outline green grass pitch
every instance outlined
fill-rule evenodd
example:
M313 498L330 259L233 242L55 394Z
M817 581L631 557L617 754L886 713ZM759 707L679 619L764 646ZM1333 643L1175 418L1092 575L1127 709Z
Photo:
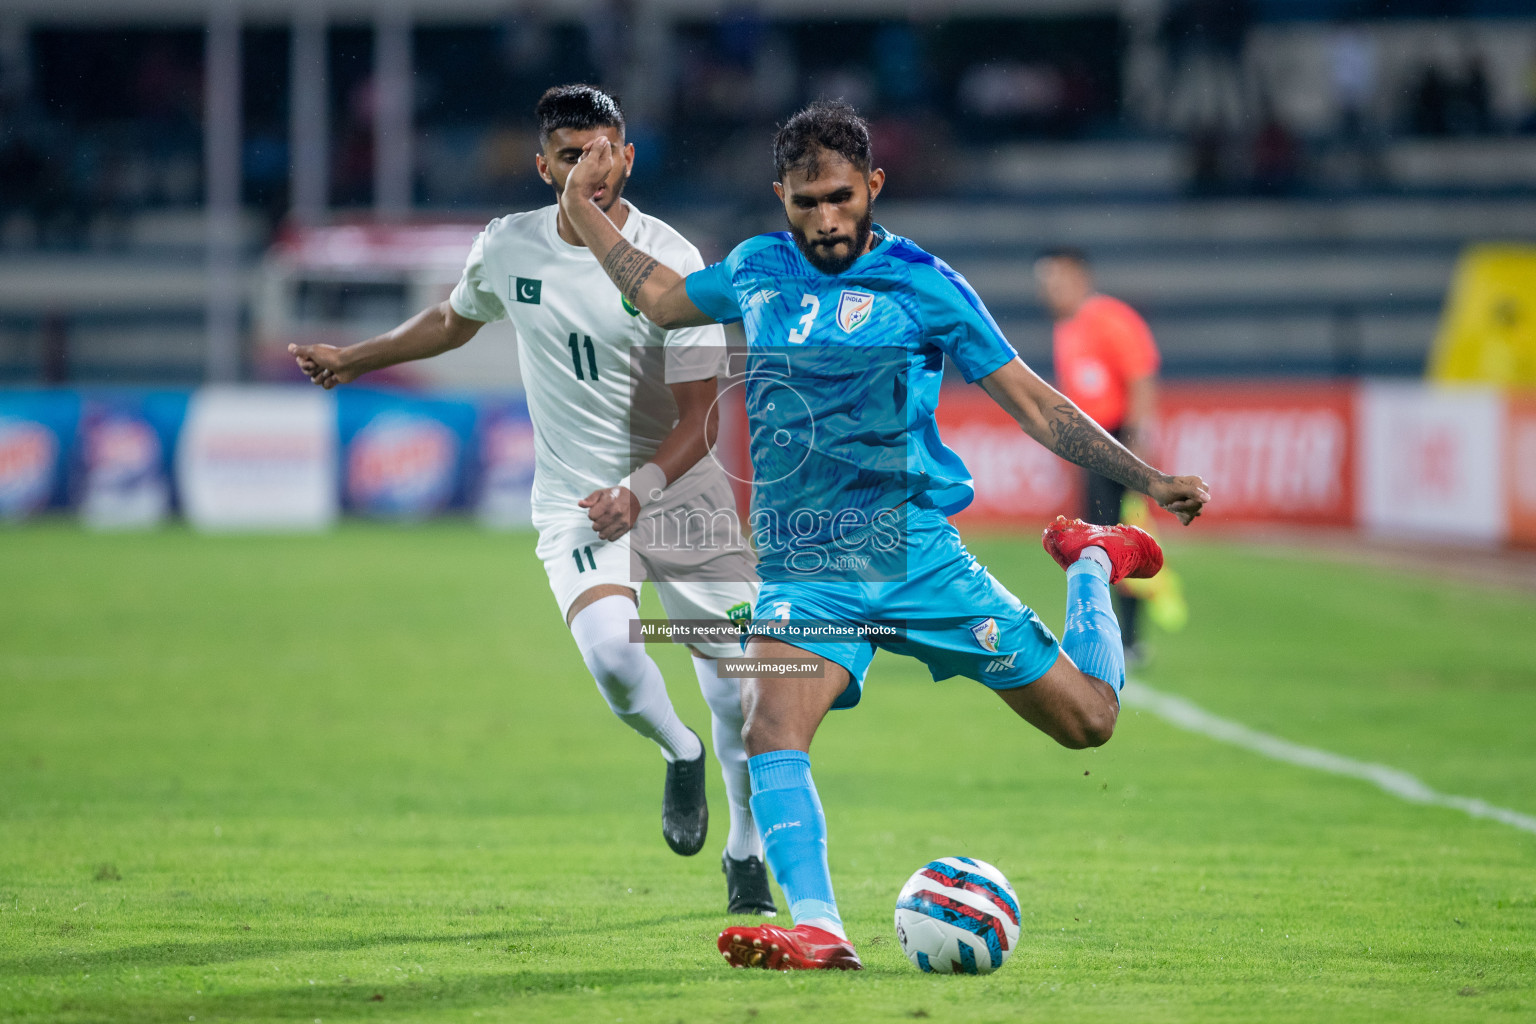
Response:
M1448 810L1406 804L1366 784L1266 760L1128 709L1111 744L1090 753L1057 749L972 682L931 683L916 665L881 656L860 708L830 717L813 752L840 902L868 970L858 975L729 971L712 942L726 919L718 860L726 818L718 776L711 777L716 826L702 855L680 860L658 835L662 758L608 715L561 624L527 536L489 535L461 523L409 529L354 525L320 537L95 536L58 523L0 531L0 1020L29 1022L678 1021L1528 1021L1536 1018L1536 836ZM1184 575L1193 615L1187 632L1163 639L1146 681L1261 731L1412 772L1437 789L1536 814L1536 599L1181 539L1169 559ZM928 977L910 968L894 942L894 893L914 868L945 853L993 861L1016 885L1025 919L1013 959L989 978ZM1029 539L975 542L977 555L1058 628L1064 579ZM684 717L705 733L706 711L680 649L655 647Z

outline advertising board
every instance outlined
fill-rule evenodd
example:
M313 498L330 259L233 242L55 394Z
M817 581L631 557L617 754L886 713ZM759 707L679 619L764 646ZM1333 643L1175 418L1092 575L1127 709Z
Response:
M215 531L244 530L316 530L332 525L340 511L336 483L337 435L334 395L317 389L215 386L201 389L192 396L176 451L176 479L185 515L196 529Z

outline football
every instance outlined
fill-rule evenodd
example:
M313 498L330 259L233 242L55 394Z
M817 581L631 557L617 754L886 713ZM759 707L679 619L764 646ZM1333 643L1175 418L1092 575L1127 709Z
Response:
M988 974L1004 965L1019 938L1019 906L1016 894L1004 875L990 864L967 857L946 857L930 862L913 874L900 891L894 913L897 938L907 958L922 971L930 973Z

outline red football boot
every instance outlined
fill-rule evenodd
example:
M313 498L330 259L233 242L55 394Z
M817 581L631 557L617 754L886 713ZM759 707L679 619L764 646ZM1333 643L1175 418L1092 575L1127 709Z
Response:
M1059 515L1043 532L1042 542L1046 551L1065 569L1074 564L1086 546L1099 546L1107 552L1112 565L1110 582L1114 584L1127 577L1148 578L1156 575L1163 565L1163 554L1156 540L1140 527L1124 525L1106 526L1088 524L1079 519L1069 520Z
M851 944L824 930L803 924L790 929L768 924L753 926L733 926L722 932L716 943L724 958L734 967L753 967L779 971L825 969L862 970L862 964Z

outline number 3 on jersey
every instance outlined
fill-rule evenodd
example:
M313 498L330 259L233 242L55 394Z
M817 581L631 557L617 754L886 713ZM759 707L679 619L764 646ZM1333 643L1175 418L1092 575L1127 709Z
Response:
M787 340L789 344L803 344L808 338L815 319L819 311L819 299L813 294L807 293L802 296L801 307L811 307L799 320L799 327L791 330Z

